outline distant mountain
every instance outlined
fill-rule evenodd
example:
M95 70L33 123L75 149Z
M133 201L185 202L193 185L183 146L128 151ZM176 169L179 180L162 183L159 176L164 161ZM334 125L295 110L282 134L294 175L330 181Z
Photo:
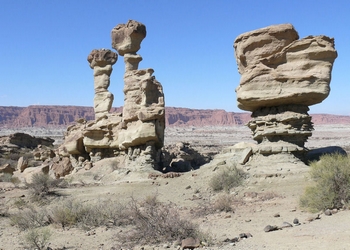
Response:
M72 106L55 106L33 105L35 106L22 107L0 106L0 127L14 128L27 127L65 127L80 118L85 118L86 120L90 120L94 119L94 112L92 107ZM166 107L166 126L226 126L243 125L249 121L250 117L250 113L246 113L226 112L225 110L215 109L194 109L170 107ZM313 117L312 121L317 125L322 124L350 124L350 116L345 116L326 114L313 114L312 117ZM122 112L122 107L117 108L113 108L111 112Z

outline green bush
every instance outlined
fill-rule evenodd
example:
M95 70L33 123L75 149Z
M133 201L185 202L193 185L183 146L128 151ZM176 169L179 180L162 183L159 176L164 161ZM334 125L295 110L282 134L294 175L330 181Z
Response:
M314 183L312 186L308 186L300 199L300 206L306 208L312 211L316 211L335 208L343 208L350 200L350 157L339 154L334 154L332 155L328 155L322 156L318 162L312 162L310 165L310 176Z
M240 186L243 182L245 175L245 174L242 169L238 169L237 167L229 167L231 168L226 167L218 173L212 177L209 183L209 186L215 191L221 191L223 190L227 192L231 189L235 187Z

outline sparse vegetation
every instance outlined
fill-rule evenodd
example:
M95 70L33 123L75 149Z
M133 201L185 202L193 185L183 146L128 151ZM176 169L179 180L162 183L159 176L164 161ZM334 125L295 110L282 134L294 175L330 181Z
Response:
M211 178L209 184L212 189L217 192L223 190L227 192L231 189L235 187L240 186L243 182L245 174L243 170L239 169L235 166L233 167L227 167L222 170Z
M164 204L157 201L156 197L152 198L148 197L144 202L137 202L136 200L132 199L130 203L130 213L132 220L133 230L130 231L118 236L120 241L124 241L123 243L132 246L136 244L156 244L158 243L179 240L189 237L201 237L203 241L205 237L209 239L209 235L200 232L197 225L188 220L182 219L180 216L177 208L171 204Z
M49 241L50 238L52 234L48 228L38 228L36 229L30 229L24 236L25 243L32 249L42 250L47 248Z
M11 224L12 225L17 226L22 230L27 230L35 228L42 227L49 224L49 218L45 209L37 209L32 206L28 206L28 207L10 216Z
M214 210L217 211L232 212L233 210L233 199L232 195L228 194L220 194L216 199L213 205Z
M117 226L125 224L128 224L127 219L127 209L125 209L125 205L108 200L104 201L99 201L95 204L84 203L68 200L60 204L60 206L55 207L51 212L51 215L53 222L58 224L65 228L74 226L83 228L88 229L104 225L110 225Z
M60 180L56 180L52 178L48 175L43 173L35 173L37 174L33 174L31 183L27 183L26 185L30 192L31 198L35 201L39 201L45 196L50 194L54 194L53 190L52 189L59 186Z
M11 182L12 176L12 174L6 173L5 173L1 176L0 177L0 182Z
M310 165L310 176L314 183L312 186L306 187L305 192L300 199L300 206L307 208L311 211L316 211L335 208L341 208L350 202L350 157L339 154L334 154L332 155L326 155L321 157L319 162L312 162Z

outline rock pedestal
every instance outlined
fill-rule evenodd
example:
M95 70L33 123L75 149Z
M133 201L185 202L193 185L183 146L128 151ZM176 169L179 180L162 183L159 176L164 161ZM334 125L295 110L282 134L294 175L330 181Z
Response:
M98 50L92 50L87 59L90 64L90 66L94 71L94 87L95 93L94 102L95 120L109 113L112 106L114 97L113 94L108 91L108 88L110 84L110 76L112 72L112 65L116 63L117 59L117 54L107 49L102 49Z
M306 150L304 144L312 133L313 126L308 111L308 106L322 102L329 95L330 89L331 71L337 53L334 47L334 39L324 36L309 36L300 40L297 32L291 24L283 24L268 27L245 33L237 37L234 43L235 54L241 79L239 85L236 89L238 105L239 108L248 111L252 111L252 118L248 123L248 127L252 130L253 138L259 143L255 154L267 155L285 153L292 154L301 160Z
M132 20L125 24L119 24L112 31L112 45L124 59L125 64L124 85L124 102L123 113L109 113L113 100L113 94L108 91L112 66L117 60L117 54L107 49L93 50L88 57L89 65L94 71L94 84L95 96L94 100L95 120L88 122L82 119L67 129L64 143L59 149L60 156L70 160L74 168L91 168L93 164L105 158L116 157L119 163L118 168L123 167L139 170L143 168L149 169L156 168L160 160L161 149L164 143L165 111L164 96L162 86L153 75L153 69L137 69L142 57L135 53L140 49L140 45L146 34L146 27L142 24Z
M152 151L156 156L164 143L165 115L165 111L164 96L162 86L152 75L154 71L152 68L138 70L139 61L143 60L141 56L136 54L140 47L141 42L146 36L146 28L143 24L133 20L129 20L127 24L118 24L112 31L112 47L117 50L119 55L124 57L125 66L124 83L124 103L122 119L123 127L118 139L119 146L122 150L131 147L134 149L142 145L147 145L148 150Z

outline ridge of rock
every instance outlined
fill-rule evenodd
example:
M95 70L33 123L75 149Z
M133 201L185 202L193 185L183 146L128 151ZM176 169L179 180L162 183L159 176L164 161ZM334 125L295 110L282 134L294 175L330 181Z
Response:
M82 117L87 120L94 120L94 111L93 107L79 106L38 105L32 105L27 107L5 106L0 106L0 127L16 128L25 127L65 127ZM196 109L173 107L166 107L166 126L220 126L243 125L247 123L250 118L250 114L245 112L230 112L220 109ZM350 124L350 115L318 114L311 114L312 118L312 122L316 125L329 124ZM122 107L115 107L111 109L112 113L122 112Z

